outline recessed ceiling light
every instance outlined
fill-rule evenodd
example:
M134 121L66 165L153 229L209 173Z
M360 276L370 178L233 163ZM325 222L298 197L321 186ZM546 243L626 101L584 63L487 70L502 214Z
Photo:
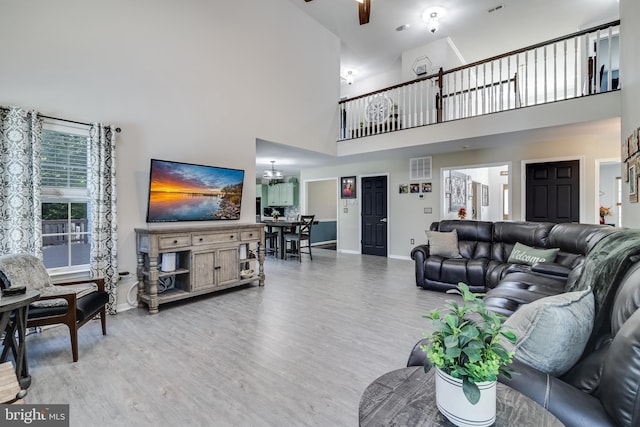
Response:
M410 28L410 24L405 24L400 26L396 28L394 29L399 32L401 31L408 30Z

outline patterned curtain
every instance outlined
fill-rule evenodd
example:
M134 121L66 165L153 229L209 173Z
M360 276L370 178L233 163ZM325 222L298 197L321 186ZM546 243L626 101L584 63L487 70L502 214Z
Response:
M17 107L0 108L0 254L27 253L42 258L41 200L40 193L41 171L40 166L42 121L34 110L29 112Z
M110 126L94 123L90 129L89 160L89 181L88 185L91 202L91 247L90 260L92 277L104 277L105 283L105 289L109 294L109 300L107 307L109 314L116 314L117 306L117 282L118 278L117 261L117 227L116 204L116 171L115 130Z

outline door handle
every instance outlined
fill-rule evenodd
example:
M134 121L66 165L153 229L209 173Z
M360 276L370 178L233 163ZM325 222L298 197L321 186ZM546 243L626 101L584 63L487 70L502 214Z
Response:
M387 218L383 218L379 221L382 222L386 223L387 222Z

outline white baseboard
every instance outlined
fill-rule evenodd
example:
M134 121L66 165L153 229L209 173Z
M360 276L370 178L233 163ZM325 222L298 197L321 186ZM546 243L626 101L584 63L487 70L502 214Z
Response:
M398 259L403 260L407 260L411 261L412 260L410 256L400 255L388 255L388 258Z
M360 251L352 250L338 249L338 252L342 253L357 254L361 254L361 252Z

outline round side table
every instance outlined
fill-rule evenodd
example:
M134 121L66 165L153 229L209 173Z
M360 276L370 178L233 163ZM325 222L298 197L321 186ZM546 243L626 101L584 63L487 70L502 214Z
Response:
M16 376L21 388L25 389L29 387L31 383L31 377L28 370L27 355L25 341L27 318L29 304L40 297L40 292L33 290L27 290L26 293L13 296L2 296L0 299L0 330L5 332L2 351L0 358L0 363L6 362L11 351L15 364Z
M389 372L378 378L365 389L359 405L359 425L363 427L384 426L454 426L438 410L436 405L434 369L425 374L423 367L410 367ZM555 416L531 399L503 384L497 383L496 419L495 426L542 427L564 426Z

